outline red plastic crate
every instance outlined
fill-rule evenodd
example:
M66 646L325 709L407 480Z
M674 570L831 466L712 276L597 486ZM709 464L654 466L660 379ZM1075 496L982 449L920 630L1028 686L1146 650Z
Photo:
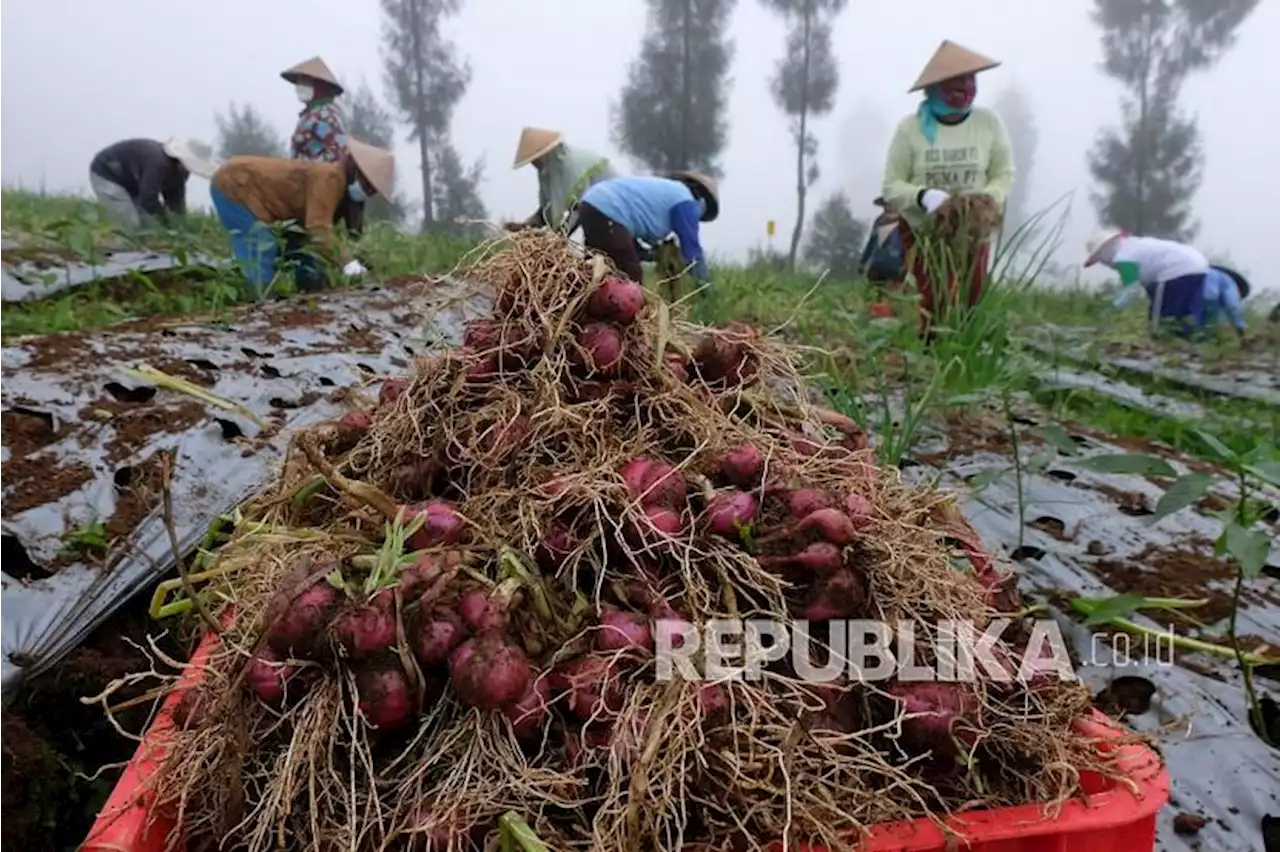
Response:
M1149 852L1156 847L1156 814L1169 798L1169 781L1166 769L1152 750L1140 745L1118 745L1118 764L1135 787L1131 788L1090 774L1081 777L1086 796L1068 801L1053 819L1046 818L1040 804L965 813L947 821L954 836L926 819L877 826L859 848L861 852L1108 852ZM198 647L185 673L164 703L98 817L82 849L86 852L162 852L176 822L171 815L147 814L152 798L146 783L167 757L173 725L172 714L184 691L200 681L217 639L210 633ZM1099 713L1077 724L1081 734L1101 738L1120 737L1124 732ZM819 847L808 847L801 852L825 852Z

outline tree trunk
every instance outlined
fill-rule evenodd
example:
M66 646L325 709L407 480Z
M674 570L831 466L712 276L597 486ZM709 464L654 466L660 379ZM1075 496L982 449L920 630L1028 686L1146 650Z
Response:
M434 225L432 183L432 172L430 162L430 140L425 113L420 109L416 114L415 129L418 139L421 163L423 194L423 211L422 232L428 232ZM419 0L409 0L411 35L413 46L413 60L414 88L420 105L425 101L425 71L422 58L423 54L421 41L423 28L420 15Z
M1135 216L1133 224L1133 233L1145 236L1146 222L1145 214L1148 147L1151 141L1148 126L1149 99L1148 94L1151 70L1153 31L1154 24L1149 13L1144 19L1145 27L1141 79L1139 90L1139 109L1137 143L1134 155L1136 173L1135 190Z
M680 149L676 161L678 170L687 170L691 168L689 148L689 126L692 114L691 53L691 8L693 0L683 0L682 9L682 49L681 82L682 91L681 110Z
M807 124L810 60L810 45L813 13L810 0L805 0L803 12L803 71L801 87L801 101L798 119L797 150L797 215L791 239L788 260L789 268L794 271L796 265L798 250L803 230L807 189L805 159L807 136Z

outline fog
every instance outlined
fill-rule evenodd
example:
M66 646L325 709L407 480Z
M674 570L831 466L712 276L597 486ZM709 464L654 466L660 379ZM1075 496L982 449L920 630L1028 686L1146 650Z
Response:
M283 133L291 129L299 106L279 71L311 55L320 54L352 91L364 77L382 96L381 11L377 0L224 0L216 4L142 0L4 0L0 17L0 176L7 187L86 192L88 163L96 150L124 137L186 135L216 142L214 115L231 101L253 103ZM837 108L817 125L822 175L810 196L815 202L837 188L847 189L859 217L870 218L891 126L917 104L907 90L942 39L950 38L1004 63L979 77L979 103L989 103L1014 79L1032 97L1040 138L1033 171L1018 176L1030 182L1031 207L1040 209L1067 195L1072 206L1056 259L1070 276L1077 274L1085 240L1097 226L1085 157L1099 128L1118 119L1121 90L1099 71L1100 39L1085 0L914 0L892 3L851 2L839 19L834 38L842 69ZM454 115L453 140L466 159L483 158L487 167L481 193L493 219L524 217L536 204L534 172L510 168L520 128L527 124L562 130L568 141L603 152L629 168L610 141L610 111L639 47L647 6L640 0L467 0L463 12L446 23L446 31L473 66L473 82ZM1266 2L1242 25L1237 43L1217 66L1193 76L1184 89L1181 106L1199 118L1206 163L1194 211L1203 225L1197 243L1210 257L1229 258L1259 287L1279 287L1280 241L1274 234L1280 170L1268 166L1275 139L1265 128L1265 80L1278 78L1272 42L1280 29L1280 2ZM731 31L736 50L731 73L730 142L723 156L722 215L705 229L704 243L716 258L743 259L751 247L765 245L767 220L777 220L776 247L783 248L795 217L794 156L786 121L770 97L767 81L783 48L783 25L755 0L737 0ZM412 198L420 197L417 153L404 130L397 149L398 185ZM207 207L207 183L194 179L188 197Z

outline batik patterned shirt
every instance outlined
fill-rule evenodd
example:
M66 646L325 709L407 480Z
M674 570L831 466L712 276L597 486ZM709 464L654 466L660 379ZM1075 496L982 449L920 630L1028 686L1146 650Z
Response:
M291 140L292 159L316 162L341 162L347 153L347 137L343 117L340 109L332 99L321 99L308 104L300 114L298 123Z

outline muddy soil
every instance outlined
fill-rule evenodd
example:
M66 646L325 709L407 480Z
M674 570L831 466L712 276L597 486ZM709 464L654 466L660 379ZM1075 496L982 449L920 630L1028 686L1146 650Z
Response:
M114 680L148 667L147 657L130 640L146 647L146 634L157 636L159 647L182 660L191 646L151 620L145 614L152 590L145 590L54 669L24 684L3 712L3 831L0 842L3 852L51 852L74 849L84 841L99 810L119 775L122 767L109 768L92 778L102 767L122 763L131 758L137 743L120 735L110 724L100 706L85 706L79 699L99 693ZM116 717L125 730L136 733L144 729L152 704L148 702L119 712ZM121 689L114 697L115 703L144 693L155 683Z
M1178 548L1161 548L1152 544L1125 560L1100 559L1092 564L1097 576L1116 592L1153 597L1175 597L1206 600L1207 604L1191 610L1165 612L1147 611L1147 616L1181 633L1199 632L1199 624L1208 626L1229 617L1233 609L1232 586L1236 577L1236 569L1232 564L1213 555L1213 542L1206 538L1193 536L1184 540ZM1267 592L1247 586L1242 595L1242 603L1272 606L1280 603ZM1260 643L1241 636L1241 645L1251 648Z

